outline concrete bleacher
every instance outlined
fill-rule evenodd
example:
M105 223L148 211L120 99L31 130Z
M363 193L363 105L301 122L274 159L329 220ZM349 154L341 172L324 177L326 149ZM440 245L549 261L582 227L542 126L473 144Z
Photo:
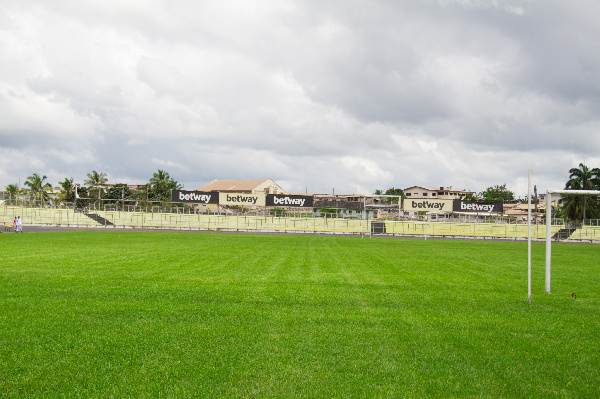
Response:
M98 223L84 215L71 209L41 208L31 208L15 206L0 206L0 223L12 223L15 217L21 216L25 225L30 224L64 226L70 227L83 226L97 226Z
M584 227L576 229L569 236L566 240L579 240L600 241L600 226L584 226Z
M386 221L386 234L401 235L456 237L504 238L527 238L528 234L528 226L524 224L488 223L453 223L441 222L437 223L411 222L400 222ZM533 225L531 233L533 239L544 239L546 236L546 229L545 225ZM556 233L562 227L557 225L551 227L552 234Z
M236 216L189 214L151 213L141 212L96 211L95 213L116 226L136 228L163 228L186 229L217 230L251 231L288 232L312 232L358 234L368 232L367 222L363 220L282 217L270 216Z

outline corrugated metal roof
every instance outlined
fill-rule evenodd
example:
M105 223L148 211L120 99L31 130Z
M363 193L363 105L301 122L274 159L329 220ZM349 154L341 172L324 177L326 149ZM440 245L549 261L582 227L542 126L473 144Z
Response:
M411 186L411 187L403 189L403 191L406 191L414 188L418 188L431 191L443 191L459 193L475 193L472 191L456 189L441 187L435 187L415 186Z
M235 192L243 192L247 191L250 192L254 189L259 185L269 179L263 179L261 180L214 180L206 185L198 189L198 191L220 191L224 192L228 191Z

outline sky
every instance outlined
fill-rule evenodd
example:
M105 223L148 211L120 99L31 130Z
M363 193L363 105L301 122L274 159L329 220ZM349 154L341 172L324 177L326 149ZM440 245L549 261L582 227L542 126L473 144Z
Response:
M0 0L0 190L9 184L22 184L32 173L44 174L53 186L68 177L81 184L93 170L106 173L109 183L144 184L160 169L191 191L215 179L273 179L290 193L373 194L376 189L441 186L478 192L503 183L518 196L526 196L529 168L538 191L564 188L570 169L582 163L600 168L600 3L596 0L297 0Z

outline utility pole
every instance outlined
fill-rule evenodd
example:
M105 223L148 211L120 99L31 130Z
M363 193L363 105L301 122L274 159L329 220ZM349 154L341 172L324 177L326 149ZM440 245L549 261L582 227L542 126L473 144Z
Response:
M534 185L534 202L536 218L537 218L538 208L538 200L537 187L538 186Z

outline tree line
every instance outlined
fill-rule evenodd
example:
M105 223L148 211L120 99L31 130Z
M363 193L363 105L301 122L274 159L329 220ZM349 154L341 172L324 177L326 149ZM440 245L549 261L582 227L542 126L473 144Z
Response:
M94 203L107 202L141 205L156 204L165 205L171 202L171 190L181 189L182 185L172 178L167 171L158 169L147 183L139 186L135 189L124 183L108 184L107 173L95 171L88 173L83 185L75 184L73 178L67 178L57 183L58 192L47 180L47 176L34 173L26 179L22 188L17 184L10 184L5 187L8 197L5 202L15 204L24 200L35 203L74 203L76 207L84 207ZM585 221L589 219L600 219L600 204L598 196L569 195L563 195L559 206L553 209L555 217L563 217L572 221ZM569 179L565 185L565 190L600 190L600 168L590 168L581 162L578 167L569 169ZM504 184L489 187L479 193L466 195L461 198L465 200L502 201L509 203L522 201ZM376 190L374 195L391 195L406 198L402 189L392 187L386 190ZM534 203L538 202L537 189L532 199ZM396 198L388 201L397 202Z
M120 202L124 204L146 205L151 203L165 205L171 201L171 190L181 189L182 185L172 178L167 171L159 170L149 179L148 183L140 185L135 189L124 183L109 184L106 172L94 171L88 173L83 185L75 184L73 178L66 178L53 187L47 180L47 176L34 173L26 179L22 188L17 184L10 184L5 187L8 197L5 201L14 204L25 201L40 204L51 203L74 204L78 207L85 207L95 203Z
M571 221L584 222L589 219L600 219L600 196L578 195L563 195L557 207L553 209L555 217L562 217ZM564 189L567 190L600 190L600 168L590 168L583 163L579 163L579 167L569 169L569 179L566 183ZM505 203L514 203L524 201L516 197L513 191L508 189L506 183L498 185L492 186L478 193L465 195L459 199L475 201L502 201ZM381 190L376 190L374 195L391 195L405 197L404 190L392 187L385 191ZM536 188L532 197L533 203L539 203L539 199ZM526 203L527 198L523 199Z

